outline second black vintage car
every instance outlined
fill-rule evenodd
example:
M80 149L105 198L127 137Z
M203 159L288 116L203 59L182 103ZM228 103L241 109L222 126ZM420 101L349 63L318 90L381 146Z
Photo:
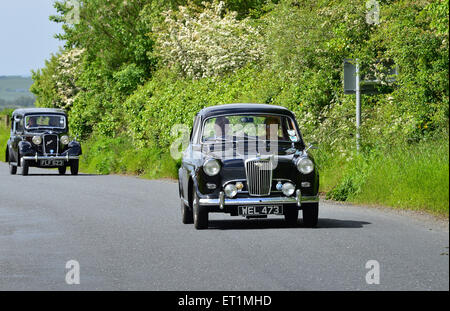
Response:
M11 134L6 147L5 154L6 160L9 164L10 173L14 175L20 166L22 175L28 175L29 167L52 168L58 168L59 174L65 174L68 165L72 175L77 175L79 166L79 157L82 153L81 147L80 143L75 140L71 140L68 135L68 127L67 116L63 110L58 109L36 108L29 108L27 109L17 109L12 113L11 124Z
M319 177L314 160L308 151L312 146L305 145L293 113L287 109L279 106L258 104L231 104L209 107L202 110L195 117L188 147L183 154L182 164L179 170L179 190L183 223L194 223L196 229L208 228L208 213L227 213L233 216L241 215L247 218L264 218L270 215L283 215L289 224L295 224L298 219L298 212L302 209L304 225L310 227L317 226L319 207L318 199Z

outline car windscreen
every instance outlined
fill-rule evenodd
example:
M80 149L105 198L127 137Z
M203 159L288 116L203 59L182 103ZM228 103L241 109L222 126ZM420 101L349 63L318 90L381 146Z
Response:
M234 140L273 140L293 142L298 142L300 138L294 122L290 117L279 115L257 115L248 114L244 115L227 115L208 118L204 123L202 137L202 142L212 142Z
M26 129L49 128L57 128L64 129L66 126L66 117L63 115L29 115L25 117L25 127Z

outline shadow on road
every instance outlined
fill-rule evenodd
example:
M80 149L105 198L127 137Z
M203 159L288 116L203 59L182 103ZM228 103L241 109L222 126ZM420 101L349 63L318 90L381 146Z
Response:
M254 219L252 220L241 219L237 220L209 220L209 229L224 230L241 230L264 229L305 229L312 230L309 228L305 227L301 220L294 226L289 225L282 219ZM351 220L344 220L321 218L319 221L318 225L314 230L333 228L362 228L366 225L372 224L370 222Z
M54 173L42 174L43 173L33 174L30 173L26 176L23 177L43 176L47 176L60 177L81 177L98 176L102 176L98 174L81 174L81 173L75 176L74 176L69 173L70 174L59 175L58 173ZM19 173L18 176L21 176Z

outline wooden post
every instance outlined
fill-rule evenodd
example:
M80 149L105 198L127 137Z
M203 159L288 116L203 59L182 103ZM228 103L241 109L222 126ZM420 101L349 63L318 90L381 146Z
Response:
M9 128L10 123L9 116L7 115L1 115L0 118L0 124L1 122L3 126L3 123L5 127L8 128Z

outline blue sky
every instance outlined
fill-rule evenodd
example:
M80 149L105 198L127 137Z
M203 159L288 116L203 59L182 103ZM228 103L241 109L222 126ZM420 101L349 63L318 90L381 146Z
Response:
M15 75L30 76L32 69L42 68L45 63L45 59L49 58L50 54L58 52L63 43L53 37L55 33L60 33L60 25L48 20L49 15L53 15L57 12L53 7L53 0L0 0L0 76L5 75Z

